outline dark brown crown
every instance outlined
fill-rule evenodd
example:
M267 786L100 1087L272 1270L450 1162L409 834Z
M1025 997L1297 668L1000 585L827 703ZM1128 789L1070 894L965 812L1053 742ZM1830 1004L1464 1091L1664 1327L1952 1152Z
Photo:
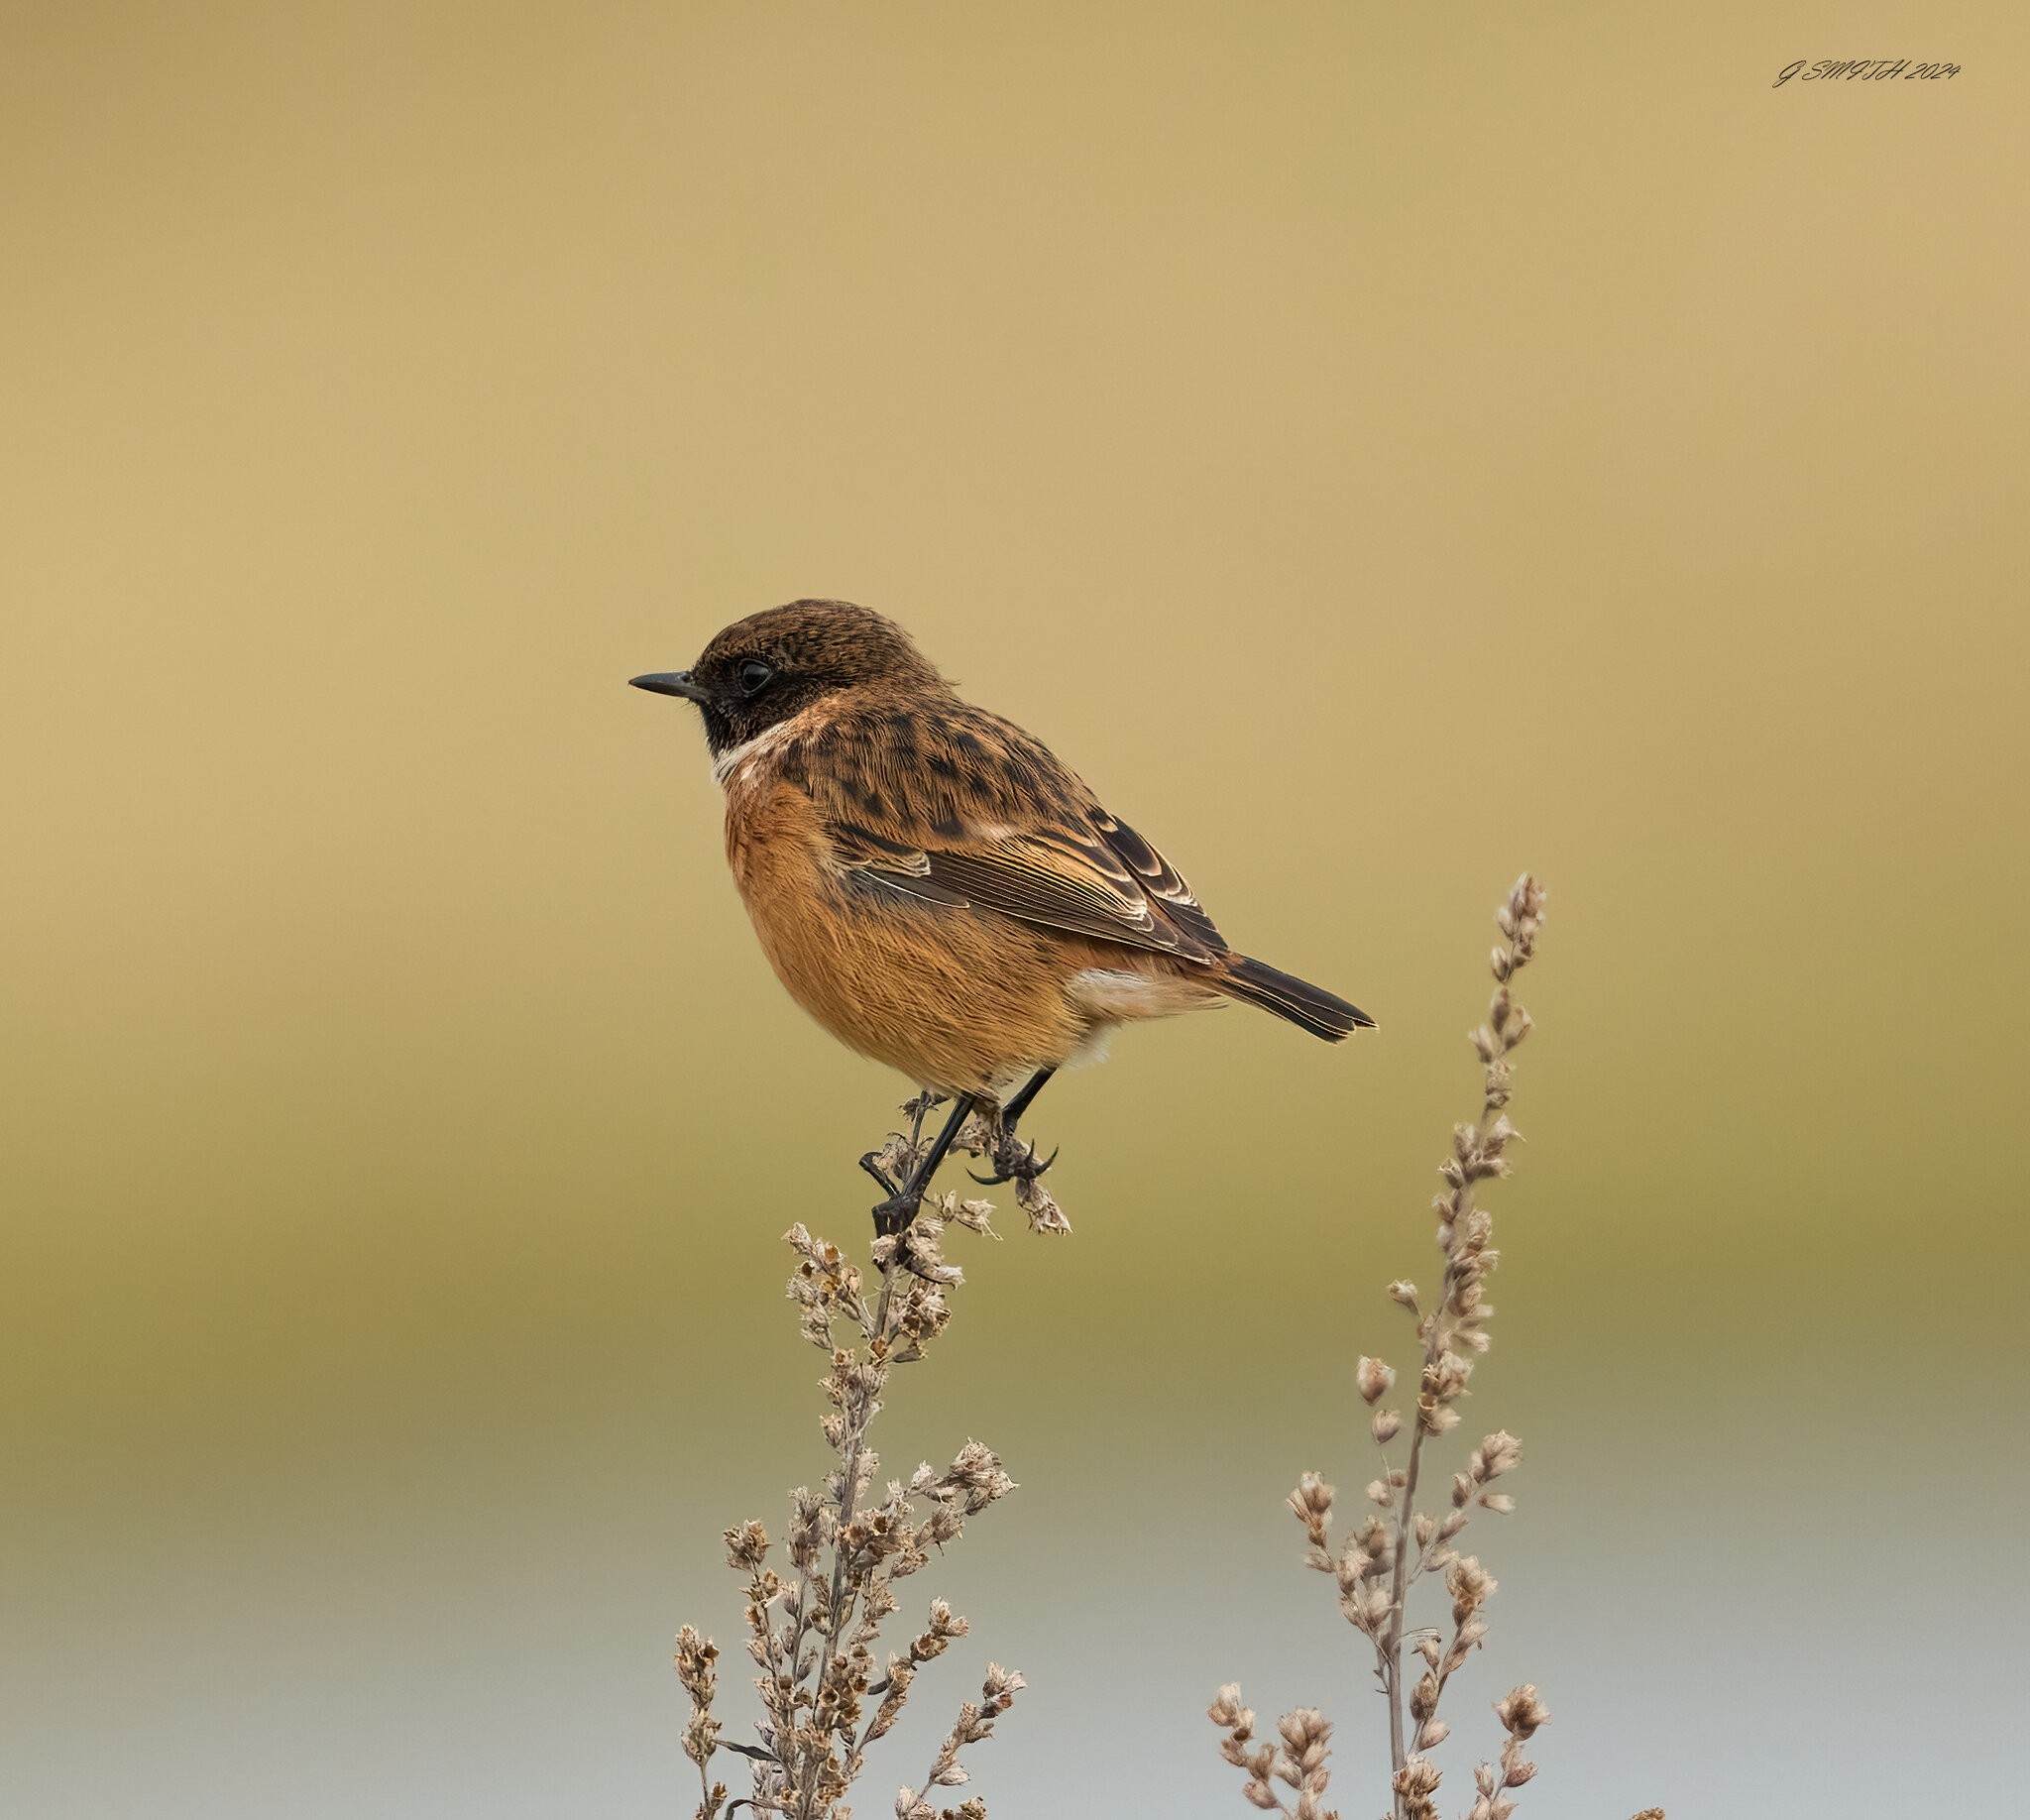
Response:
M751 739L820 700L844 691L885 686L905 690L945 690L948 685L902 627L876 612L846 601L805 599L756 614L728 626L714 637L692 671L711 748L717 754ZM765 665L771 676L757 689L743 681L754 664Z
M883 681L932 686L944 680L901 626L875 611L845 601L807 598L753 615L725 627L708 645L695 669L702 676L728 669L758 657L792 677L837 688Z

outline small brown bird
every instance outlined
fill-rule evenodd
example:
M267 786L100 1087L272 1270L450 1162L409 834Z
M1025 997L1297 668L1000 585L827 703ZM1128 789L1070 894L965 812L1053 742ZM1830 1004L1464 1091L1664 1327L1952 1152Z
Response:
M690 700L701 709L715 775L726 791L726 846L733 875L768 960L794 1000L847 1047L889 1064L956 1106L941 1135L902 1184L862 1159L889 1194L874 1215L882 1232L908 1225L937 1167L974 1107L999 1110L998 1182L1045 1169L1013 1135L1016 1122L1055 1070L1096 1048L1114 1025L1244 999L1335 1043L1373 1019L1333 994L1232 951L1181 875L1031 734L962 700L898 626L877 613L843 601L802 600L736 622L714 637L692 670L632 677L633 686Z

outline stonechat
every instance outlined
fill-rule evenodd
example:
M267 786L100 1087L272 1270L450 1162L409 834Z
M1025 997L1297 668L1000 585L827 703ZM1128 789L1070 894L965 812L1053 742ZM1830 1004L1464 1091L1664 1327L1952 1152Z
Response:
M962 700L900 626L876 612L842 601L802 600L737 621L715 636L691 670L632 677L633 686L696 703L726 806L725 840L732 871L768 961L794 1000L847 1047L899 1069L930 1094L957 1102L942 1132L900 1184L865 1160L889 1195L874 1211L878 1230L895 1233L909 1224L938 1166L975 1108L999 1124L996 1181L1041 1173L1033 1151L1013 1139L1016 1122L1055 1071L1098 1047L1113 1026L1243 999L1333 1043L1374 1020L1338 996L1231 950L1181 874L1039 740L1008 721Z

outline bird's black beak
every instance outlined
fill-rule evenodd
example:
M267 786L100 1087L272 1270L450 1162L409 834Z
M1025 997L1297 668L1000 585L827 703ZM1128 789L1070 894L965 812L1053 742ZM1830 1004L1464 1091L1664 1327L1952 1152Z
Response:
M695 681L691 672L676 672L643 674L629 679L630 686L657 693L680 697L702 705L709 699L706 690Z

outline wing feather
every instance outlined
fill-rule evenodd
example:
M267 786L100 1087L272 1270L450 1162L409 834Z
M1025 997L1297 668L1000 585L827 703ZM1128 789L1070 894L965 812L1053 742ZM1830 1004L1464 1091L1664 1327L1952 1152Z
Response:
M1086 786L1030 735L982 711L961 707L949 726L951 762L925 770L916 744L930 730L914 727L905 739L893 722L870 728L843 754L846 783L810 792L824 813L835 864L847 876L945 908L973 908L1207 965L1228 954L1227 946L1180 873L1140 835L1103 809Z

